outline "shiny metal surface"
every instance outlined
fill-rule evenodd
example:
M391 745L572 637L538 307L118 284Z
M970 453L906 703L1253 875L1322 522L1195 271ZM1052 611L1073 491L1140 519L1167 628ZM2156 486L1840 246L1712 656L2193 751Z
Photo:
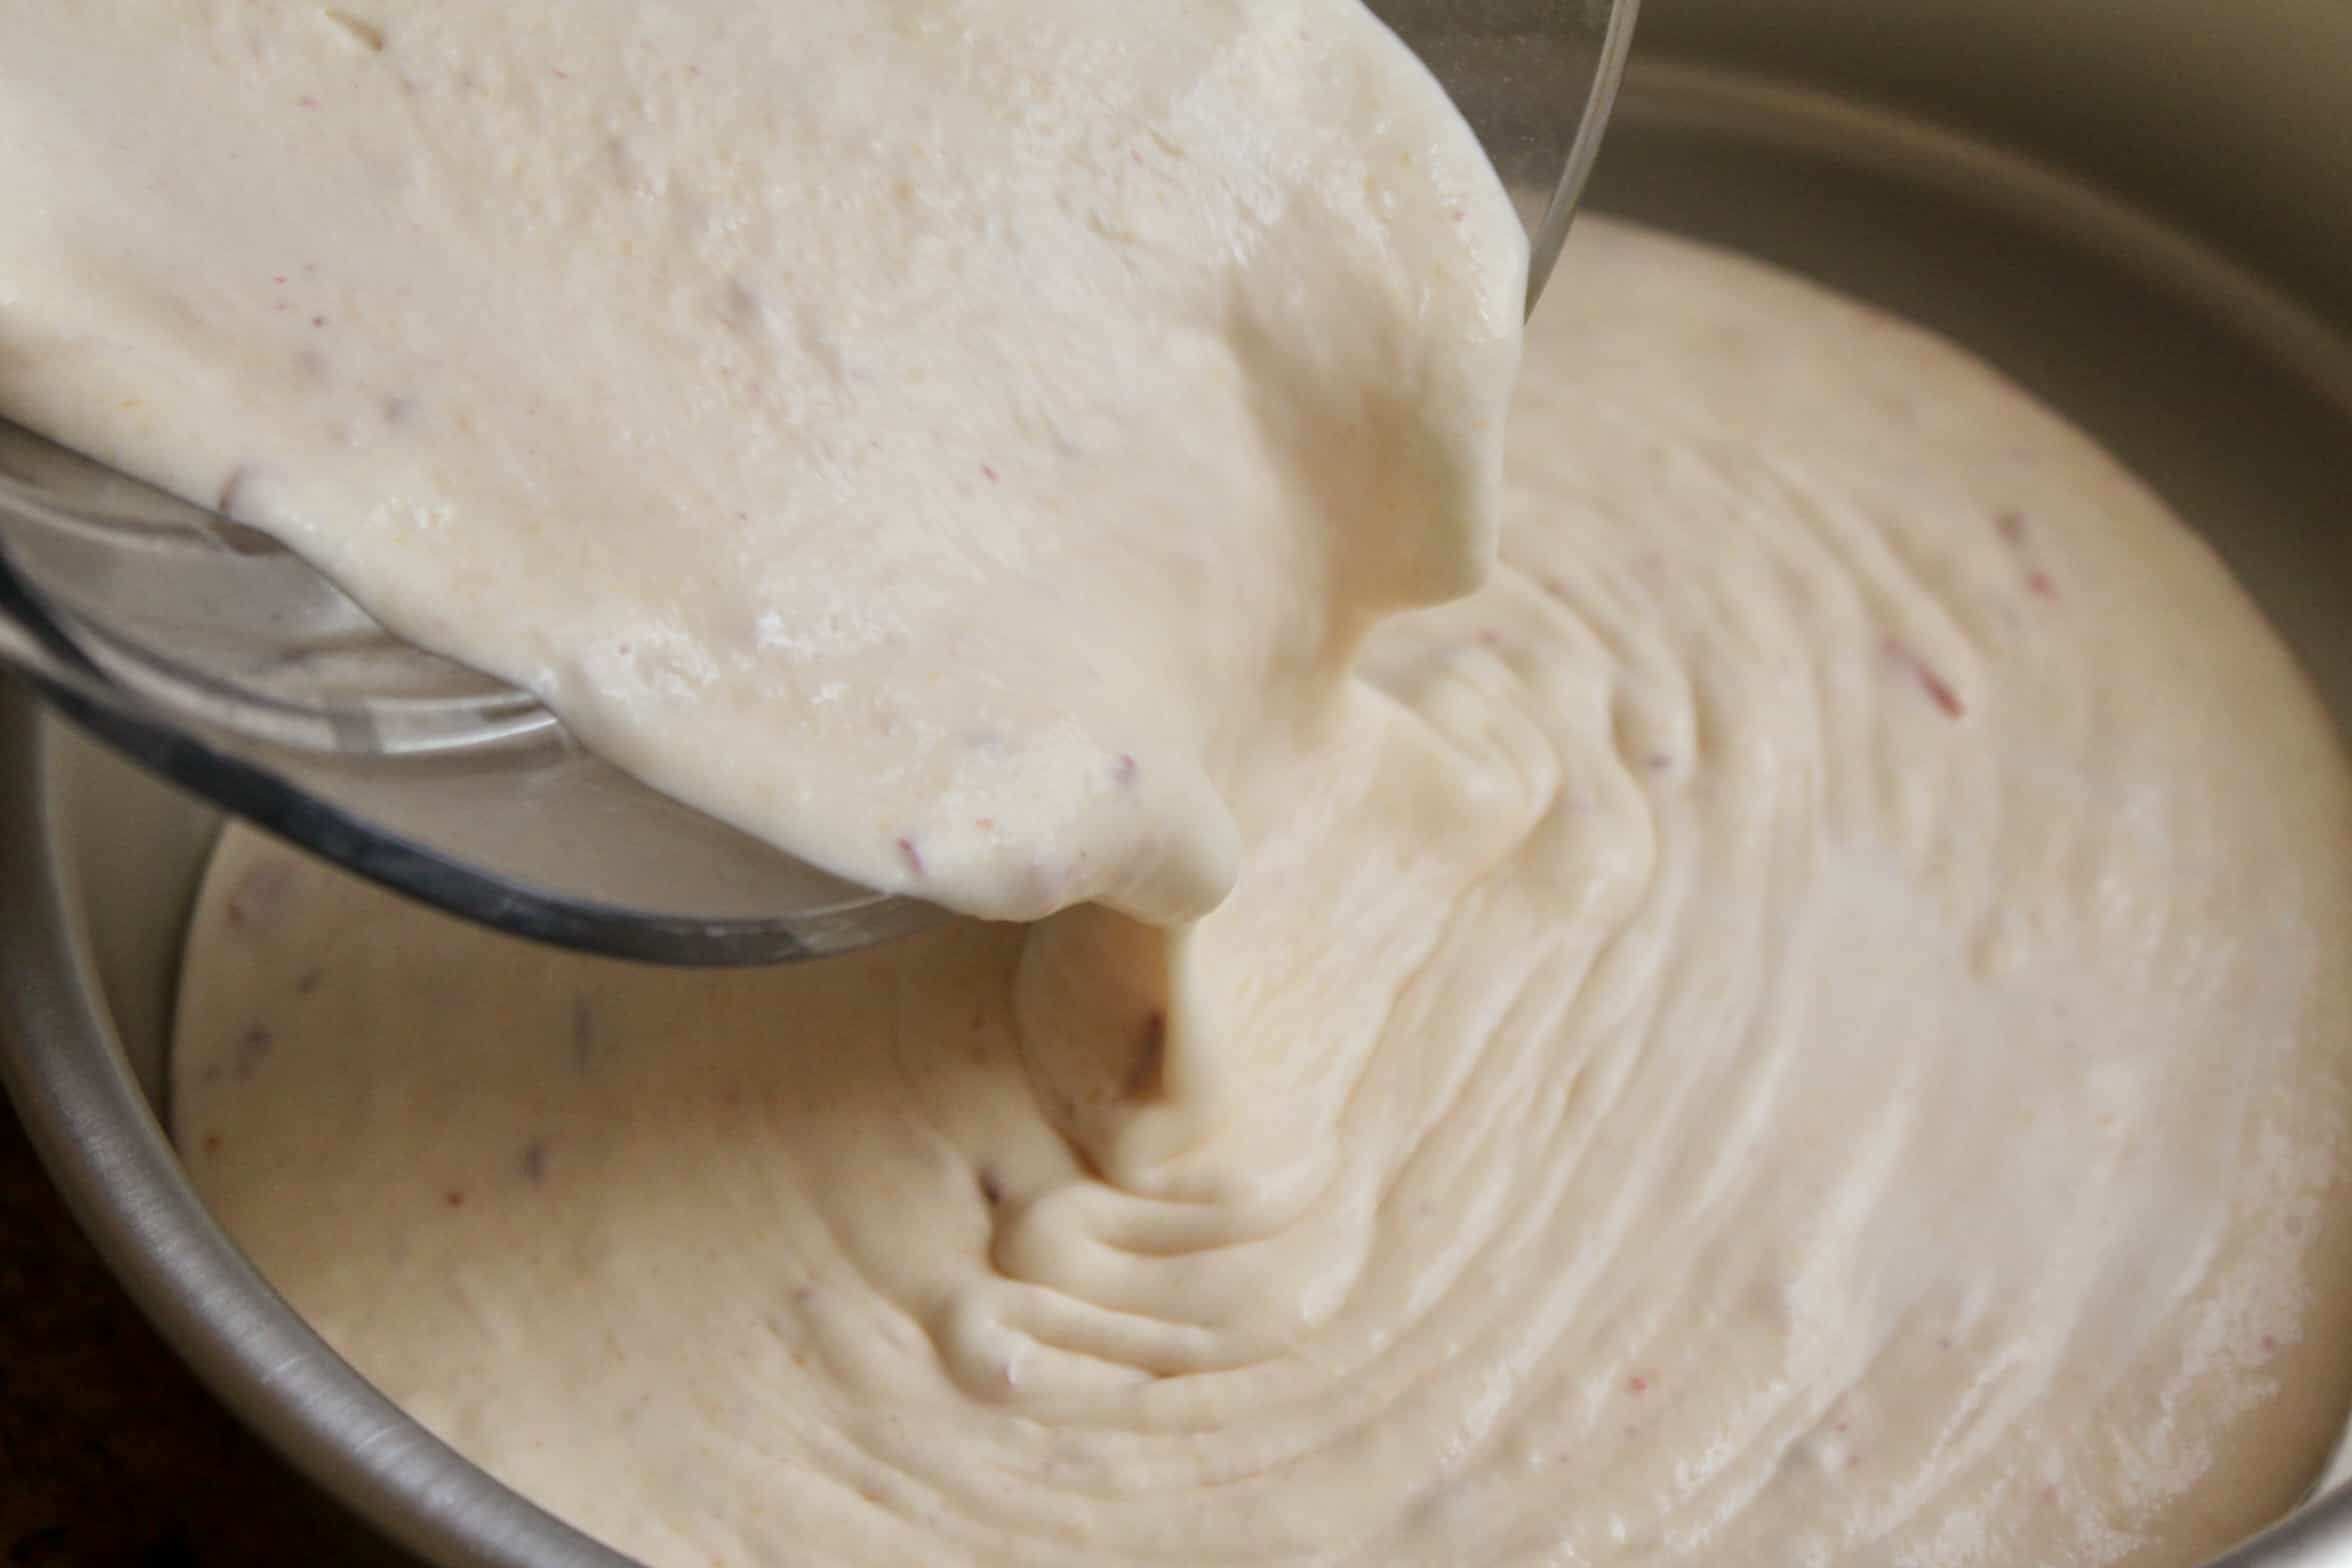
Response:
M849 883L660 795L579 748L533 696L397 639L298 556L236 520L229 491L214 511L186 503L0 419L0 668L13 667L65 716L128 756L214 803L367 877L468 919L527 937L619 957L678 964L745 964L823 957L908 933L939 918L936 909ZM1530 309L1548 277L1595 155L1631 37L1637 0L1590 0L1538 9L1391 0L1383 12L1447 85L1510 182L1531 237Z
M2352 717L2352 215L2352 2L2288 0L2224 10L2192 0L1650 0L1643 42L1589 196L1593 205L1739 245L1931 322L1986 355L2098 435L2216 542L2298 649L2340 716ZM21 695L0 690L0 1069L60 1182L141 1302L229 1401L327 1487L434 1563L527 1568L616 1562L488 1482L366 1391L247 1271L194 1201L155 1125L181 924L216 819L33 713ZM2226 1560L2227 1568L2352 1568L2352 1495L2333 1493ZM1491 39L1552 0L1470 6Z
M40 1155L101 1253L163 1333L239 1416L338 1499L426 1561L454 1568L625 1568L625 1561L507 1491L439 1443L364 1382L291 1312L221 1232L188 1185L159 1124L163 1068L181 925L218 821L210 812L47 720L18 683L0 681L0 863L8 882L0 903L0 959L7 981L0 1021L0 1075Z

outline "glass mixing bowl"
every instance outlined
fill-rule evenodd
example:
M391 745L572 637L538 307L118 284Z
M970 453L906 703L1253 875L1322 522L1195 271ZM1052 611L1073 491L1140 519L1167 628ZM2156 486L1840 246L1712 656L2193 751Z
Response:
M561 724L529 695L395 638L302 560L263 535L0 422L0 656L65 715L99 739L209 801L361 874L469 919L532 938L616 956L684 964L755 963L824 956L909 932L938 917L934 908L846 882L664 797L572 744ZM1531 306L1561 247L1615 95L1636 0L1387 0L1374 6L1449 87L1513 192L1531 236Z

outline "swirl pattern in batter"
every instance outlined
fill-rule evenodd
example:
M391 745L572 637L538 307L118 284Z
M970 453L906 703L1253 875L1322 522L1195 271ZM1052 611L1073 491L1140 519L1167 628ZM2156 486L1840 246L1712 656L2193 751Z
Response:
M175 1128L203 1191L263 1270L342 1352L443 1436L530 1496L650 1563L1491 1565L2192 1563L2286 1506L2326 1452L2347 1400L2346 1042L2352 1039L2352 797L2337 737L2284 650L2208 550L2090 442L1943 342L1758 266L1629 228L1591 223L1534 328L1510 429L1501 569L1474 597L1381 623L1308 733L1263 737L1233 807L1254 832L1231 896L1173 937L1087 907L1027 928L966 922L867 956L774 973L678 974L550 954L447 923L238 832L225 841L191 937L176 1063Z

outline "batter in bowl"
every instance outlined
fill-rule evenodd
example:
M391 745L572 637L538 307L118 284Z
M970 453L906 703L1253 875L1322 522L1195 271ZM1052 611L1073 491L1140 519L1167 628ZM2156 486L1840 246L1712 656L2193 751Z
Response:
M1251 806L1235 755L1309 721L1368 619L1467 591L1491 562L1501 437L1525 295L1526 243L1503 187L1445 92L1358 0L425 0L334 7L283 0L88 0L0 7L0 401L1 414L285 538L400 634L536 692L587 746L664 790L854 881L994 918L1032 918L1087 901L1166 925L1206 912L1232 885Z
M242 833L224 842L191 934L174 1075L175 1128L200 1187L265 1273L366 1374L493 1474L647 1562L1095 1565L2191 1564L2284 1508L2321 1462L2352 1389L2344 1161L2352 1002L2352 794L2337 737L2287 654L2208 550L2093 445L1952 347L1761 267L1629 228L1586 224L1533 331L1508 433L1499 567L1474 596L1381 622L1305 730L1255 738L1225 786L1246 845L1230 895L1174 936L1083 906L1028 927L965 922L852 960L713 977L529 949L422 912Z

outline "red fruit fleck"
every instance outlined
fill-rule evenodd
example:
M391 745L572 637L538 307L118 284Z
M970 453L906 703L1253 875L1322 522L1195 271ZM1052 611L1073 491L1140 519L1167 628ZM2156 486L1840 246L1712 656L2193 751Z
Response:
M306 110L316 110L319 106L319 101L314 95L304 95L297 100L298 106Z
M1139 764L1131 754L1122 753L1115 758L1112 765L1112 776L1115 783L1124 788L1133 786L1139 773Z
M998 472L992 465L982 464L980 471L992 483L1000 482L1000 476Z
M1955 719L1965 716L1965 706L1958 694L1942 675L1914 651L1898 640L1891 637L1885 643L1886 652L1891 659L1909 669L1921 687L1942 712Z
M2261 1351L2266 1355L2275 1353L2278 1348L2278 1344L2275 1336L2266 1334L2260 1337L2259 1346Z
M1627 1387L1629 1392L1637 1396L1646 1393L1650 1386L1649 1380L1645 1377L1640 1375L1635 1375L1628 1380Z
M1922 684L1938 707L1949 717L1956 718L1964 716L1965 708L1957 694L1932 667L1921 666L1920 677Z
M903 836L896 841L898 850L910 871L917 876L925 875L925 862L914 840Z
M452 1209L462 1207L465 1201L465 1195L460 1189L448 1189L444 1195L444 1202Z
M2056 598L2054 582L2046 572L2037 569L2029 572L2025 580L2028 590L2036 595L2045 599L2052 599Z

